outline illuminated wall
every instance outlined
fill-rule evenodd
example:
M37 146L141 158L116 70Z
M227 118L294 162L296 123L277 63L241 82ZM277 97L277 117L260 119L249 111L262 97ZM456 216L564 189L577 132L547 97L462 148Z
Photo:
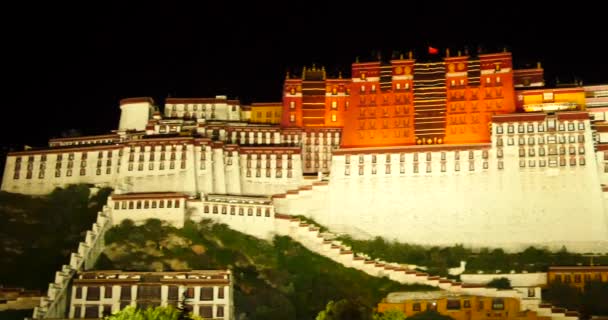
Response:
M545 109L549 111L554 111L550 108L567 108L570 110L586 110L586 99L584 87L576 87L574 88L539 89L533 90L525 90L517 91L517 107L518 111L541 111Z
M281 122L282 112L283 106L281 102L276 103L253 103L251 106L251 111L250 122L253 123L278 124Z

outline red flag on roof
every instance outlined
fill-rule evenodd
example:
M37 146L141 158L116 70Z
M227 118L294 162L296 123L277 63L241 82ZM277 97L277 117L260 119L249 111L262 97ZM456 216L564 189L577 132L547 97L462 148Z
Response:
M438 49L430 46L429 45L428 50L429 54L438 54Z

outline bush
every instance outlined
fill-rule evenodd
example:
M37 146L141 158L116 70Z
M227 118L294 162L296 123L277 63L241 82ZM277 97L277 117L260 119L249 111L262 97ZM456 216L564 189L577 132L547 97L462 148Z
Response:
M512 289L510 281L508 278L503 277L501 278L495 278L488 283L487 282L487 287L501 289Z

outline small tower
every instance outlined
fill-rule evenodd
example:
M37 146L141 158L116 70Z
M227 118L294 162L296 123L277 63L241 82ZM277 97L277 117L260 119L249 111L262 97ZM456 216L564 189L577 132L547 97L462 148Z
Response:
M148 97L141 97L139 98L132 98L122 99L120 102L121 113L119 125L119 130L122 131L133 130L140 131L144 131L154 109L153 105L154 103L152 98Z

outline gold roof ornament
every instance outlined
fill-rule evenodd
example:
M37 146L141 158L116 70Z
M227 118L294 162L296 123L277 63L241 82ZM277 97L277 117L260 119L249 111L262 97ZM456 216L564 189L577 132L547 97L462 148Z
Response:
M446 57L450 57L450 50L448 47L446 50Z
M462 54L461 50L458 50L457 53L458 56L460 57Z
M340 70L339 73L338 78L341 79L342 79L342 73Z
M400 55L400 60L403 60L404 58L404 56L402 52Z
M542 68L540 60L538 63L537 61L537 69L541 69Z
M286 72L286 79L290 79L290 73L288 69Z
M408 53L408 57L410 60L413 59L413 52L410 50Z

